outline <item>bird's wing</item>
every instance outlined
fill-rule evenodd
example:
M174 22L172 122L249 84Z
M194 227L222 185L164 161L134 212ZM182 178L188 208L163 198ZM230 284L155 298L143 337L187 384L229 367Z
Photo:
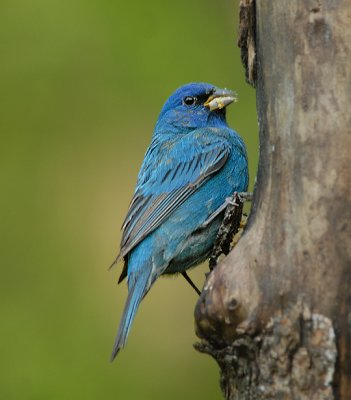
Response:
M228 141L208 129L199 129L189 134L183 135L172 140L159 142L155 139L146 154L142 168L139 174L137 187L129 208L126 218L122 227L123 233L121 244L121 251L116 261L127 254L150 233L154 230L212 175L222 168L227 160L230 153L230 145Z

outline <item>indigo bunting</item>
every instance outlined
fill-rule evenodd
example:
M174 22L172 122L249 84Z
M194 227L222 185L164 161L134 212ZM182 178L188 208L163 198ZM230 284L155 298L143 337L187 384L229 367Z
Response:
M124 267L118 282L127 277L128 287L128 295L111 356L111 361L126 343L130 328L140 302L160 275L182 273L205 260L210 254L223 217L223 205L228 197L234 193L246 191L248 183L248 164L244 142L236 132L228 127L226 120L226 106L236 100L235 92L225 89L221 89L206 83L190 83L179 88L168 98L161 111L157 121L151 143L147 150L138 177L134 195L122 228L123 232L120 253L114 263L124 257Z

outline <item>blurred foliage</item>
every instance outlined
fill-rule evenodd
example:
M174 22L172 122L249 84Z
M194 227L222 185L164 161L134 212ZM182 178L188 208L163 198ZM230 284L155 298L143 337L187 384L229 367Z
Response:
M193 311L197 296L182 278L160 279L142 304L133 327L127 347L112 365L108 361L126 293L126 285L116 286L120 266L108 274L107 268L117 253L122 221L132 194L137 173L161 106L174 88L191 81L204 81L238 90L240 101L229 109L229 123L242 134L248 146L252 188L257 162L257 124L254 92L245 82L236 41L238 5L230 0L216 2L205 0L167 2L159 0L131 2L96 0L2 0L0 8L0 80L1 92L0 125L1 136L0 257L1 267L0 294L1 336L0 399L150 399L221 399L218 383L218 368L210 358L197 353L191 346L196 340L193 324ZM201 287L207 265L192 271L192 276Z

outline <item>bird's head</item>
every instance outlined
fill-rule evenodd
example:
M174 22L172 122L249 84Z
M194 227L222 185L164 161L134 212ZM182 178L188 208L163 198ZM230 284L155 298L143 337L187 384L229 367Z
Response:
M179 88L170 96L164 105L159 116L156 127L156 131L186 131L186 130L212 126L215 127L226 125L225 112L225 107L237 99L236 93L227 89L220 89L212 85L205 83L190 83Z

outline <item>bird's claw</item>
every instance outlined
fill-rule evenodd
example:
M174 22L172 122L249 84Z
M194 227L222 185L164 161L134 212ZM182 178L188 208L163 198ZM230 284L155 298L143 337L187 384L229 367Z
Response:
M236 192L231 196L233 197L227 197L225 200L226 205L236 206L236 207L240 205L237 202L238 199L240 203L241 202L242 202L240 195Z
M227 197L222 205L209 216L205 222L201 225L199 229L204 229L221 213L230 205L236 207L237 207L242 203L246 201L251 201L252 197L252 193L246 192L234 192L234 193L231 197Z

